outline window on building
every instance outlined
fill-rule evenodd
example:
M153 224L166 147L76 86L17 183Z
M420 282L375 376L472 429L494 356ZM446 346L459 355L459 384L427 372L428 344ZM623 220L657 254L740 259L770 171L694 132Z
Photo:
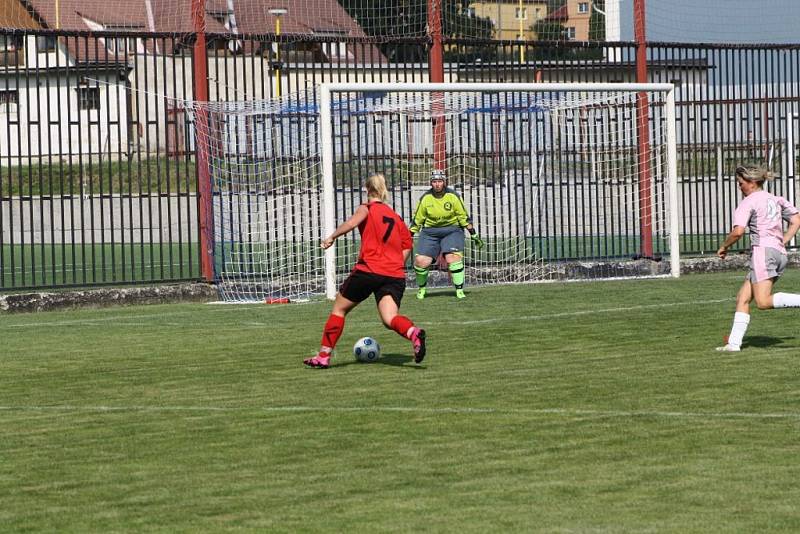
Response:
M7 50L11 51L16 50L20 50L23 48L24 38L22 35L0 35L0 50Z
M17 113L18 97L18 90L0 90L0 113Z
M574 27L567 27L566 30L566 35L567 39L572 40L576 39L576 28Z
M82 87L78 89L78 106L80 110L100 110L100 92L98 87Z
M107 24L101 29L112 34L105 37L106 47L110 53L121 54L134 54L138 52L139 39L128 35L128 32L137 31L143 31L144 27L140 25L126 25L124 26Z
M588 13L589 11L589 3L587 2L582 2L578 3L578 12L581 13Z
M119 54L134 54L137 50L138 40L133 37L117 36L119 37L110 37L106 38L106 46L109 52Z
M37 48L37 52L42 53L52 52L56 50L56 37L47 35L48 36L42 35L36 37Z
M24 39L22 35L0 35L0 66L23 66L25 62Z
M515 10L515 18L518 20L526 20L527 18L527 8L523 7L521 8L517 7Z

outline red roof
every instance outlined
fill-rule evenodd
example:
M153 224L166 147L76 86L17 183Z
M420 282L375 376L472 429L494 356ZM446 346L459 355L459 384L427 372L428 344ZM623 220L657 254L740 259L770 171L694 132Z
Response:
M286 9L287 13L281 17L281 34L300 38L314 36L341 36L342 41L366 37L362 29L347 13L336 0L234 0L233 4L236 23L235 33L261 35L275 33L276 17L269 13L269 9L280 8ZM194 29L192 13L192 0L149 0L152 11L152 21L148 19L147 0L60 0L60 30L84 31L93 29L85 19L103 26L104 30L126 29L164 33L192 33ZM207 33L231 34L233 29L226 28L224 22L228 12L228 0L206 0L206 12L205 17ZM36 15L45 28L56 28L55 3L51 0L18 0ZM386 62L385 57L375 48L367 46L365 52L372 61ZM351 54L358 54L363 47L347 47ZM87 57L93 54L92 50L77 55ZM363 59L354 57L355 62ZM101 55L107 59L108 53Z
M566 4L547 15L543 20L550 21L554 21L559 22L568 20L568 10Z
M188 33L194 31L191 13L192 0L149 0L153 13L152 26L147 15L147 2L143 0L60 0L60 28L66 30L91 30L83 18L99 23L107 29L126 28L148 31L173 33ZM362 29L335 0L234 0L233 4L238 33L263 34L274 33L276 17L268 12L274 8L283 8L288 11L281 19L281 29L283 34L310 35L334 31L350 38L366 37ZM206 33L230 33L219 19L228 13L228 0L206 0ZM45 28L56 28L55 3L51 0L19 0L38 16Z

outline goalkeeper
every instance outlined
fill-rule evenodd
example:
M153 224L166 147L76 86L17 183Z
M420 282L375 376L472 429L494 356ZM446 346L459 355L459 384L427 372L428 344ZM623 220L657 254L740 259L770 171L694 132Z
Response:
M456 298L461 299L465 298L463 287L465 279L463 257L465 246L464 228L470 233L473 245L479 250L484 244L473 226L460 196L452 189L448 187L445 173L441 170L433 170L430 182L431 187L421 198L415 212L410 230L412 234L418 234L414 264L414 269L418 286L417 299L425 299L429 269L435 258L443 254L456 290Z

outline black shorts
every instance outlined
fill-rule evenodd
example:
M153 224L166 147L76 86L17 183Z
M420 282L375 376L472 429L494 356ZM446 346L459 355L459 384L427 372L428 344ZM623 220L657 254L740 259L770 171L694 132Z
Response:
M376 303L380 301L385 295L390 295L399 308L404 293L406 281L405 278L395 278L356 270L352 272L342 284L340 288L341 295L353 302L359 303L368 298L370 294L374 294Z

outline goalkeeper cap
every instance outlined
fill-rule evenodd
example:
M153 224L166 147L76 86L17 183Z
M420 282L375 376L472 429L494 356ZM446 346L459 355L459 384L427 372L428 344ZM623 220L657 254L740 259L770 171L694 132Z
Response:
M438 170L438 169L432 171L430 181L438 180L442 180L447 183L447 179L446 172L443 170Z

